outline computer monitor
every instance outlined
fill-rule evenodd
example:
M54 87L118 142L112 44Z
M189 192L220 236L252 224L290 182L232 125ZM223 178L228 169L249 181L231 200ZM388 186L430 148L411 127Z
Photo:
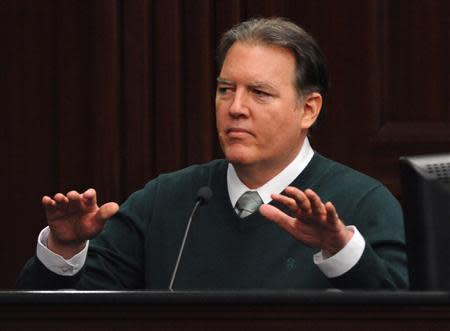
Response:
M412 290L450 290L450 153L445 154L423 155L400 158L403 201L405 216L405 224L410 281Z

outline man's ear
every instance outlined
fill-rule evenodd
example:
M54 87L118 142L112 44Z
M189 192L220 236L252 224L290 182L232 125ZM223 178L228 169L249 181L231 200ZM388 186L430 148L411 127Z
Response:
M321 94L316 92L314 92L304 96L303 105L304 111L302 119L302 129L308 129L314 124L318 117L322 108L322 104L323 100Z

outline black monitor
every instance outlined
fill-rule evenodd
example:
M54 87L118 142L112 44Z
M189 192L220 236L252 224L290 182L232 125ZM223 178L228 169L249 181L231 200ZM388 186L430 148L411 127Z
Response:
M403 200L405 216L405 224L410 281L412 290L450 290L450 153L442 154L401 157L400 160Z

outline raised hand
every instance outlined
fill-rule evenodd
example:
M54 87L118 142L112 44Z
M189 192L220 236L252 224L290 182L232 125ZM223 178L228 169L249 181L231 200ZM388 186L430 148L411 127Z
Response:
M95 189L89 189L81 194L75 191L70 191L65 195L58 193L52 198L45 196L41 199L45 210L50 230L50 234L48 240L48 248L56 253L61 255L65 258L70 258L84 248L87 240L95 237L101 232L107 219L116 213L119 207L115 202L106 203L100 207L97 204L97 196Z
M271 196L273 200L279 202L288 207L290 215L283 212L277 208L271 205L265 204L260 207L261 214L281 227L298 240L309 246L319 248L331 255L333 255L342 249L352 237L353 233L349 230L339 218L335 208L331 202L323 203L318 195L310 189L305 190L304 192L294 187L289 187L284 190L287 196L279 194L274 194Z

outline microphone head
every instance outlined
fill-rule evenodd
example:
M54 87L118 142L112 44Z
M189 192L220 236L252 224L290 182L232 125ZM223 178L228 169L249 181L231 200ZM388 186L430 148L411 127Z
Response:
M197 193L197 200L200 201L200 204L207 204L211 198L213 194L211 189L208 186L204 186L200 188Z

